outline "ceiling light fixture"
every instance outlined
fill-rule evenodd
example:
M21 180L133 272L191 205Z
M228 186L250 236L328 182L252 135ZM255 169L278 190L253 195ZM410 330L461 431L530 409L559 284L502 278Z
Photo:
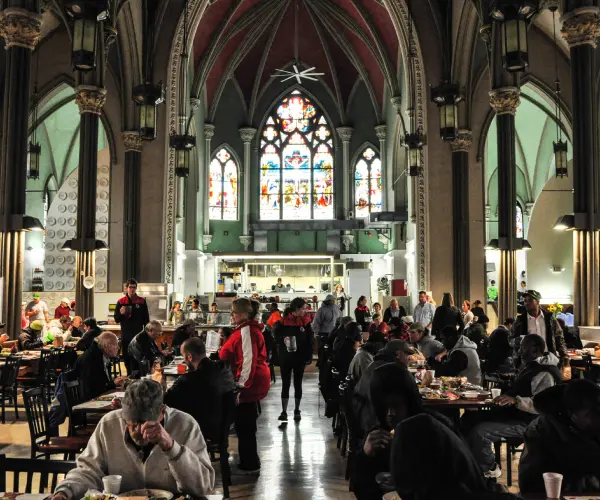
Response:
M302 84L302 78L314 81L318 81L317 76L323 76L325 73L313 72L316 68L315 66L307 69L301 70L301 64L299 59L298 36L298 4L296 0L294 7L295 10L294 15L294 21L295 35L294 39L295 47L294 61L292 66L293 71L279 68L274 71L279 72L272 75L273 78L284 77L280 82L283 83L291 79L295 78L298 84Z

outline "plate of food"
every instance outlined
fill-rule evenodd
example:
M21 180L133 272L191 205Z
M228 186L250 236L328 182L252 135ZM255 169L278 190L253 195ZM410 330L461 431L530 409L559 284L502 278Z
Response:
M482 396L484 396L486 395L476 391L466 391L461 394L464 399L477 399Z
M132 496L137 500L147 499L150 500L171 500L174 495L170 492L165 490L153 489L140 489L138 490L134 490L124 493L118 495L118 498L122 500L125 499L133 500Z

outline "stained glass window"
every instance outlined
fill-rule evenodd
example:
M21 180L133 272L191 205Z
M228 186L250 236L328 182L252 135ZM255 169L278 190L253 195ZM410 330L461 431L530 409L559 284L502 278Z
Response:
M520 204L517 204L516 209L516 237L519 238L523 238L524 236L523 216L523 212L521 207Z
M363 151L358 160L355 167L355 217L367 218L371 212L382 212L382 167L380 158L373 148L367 147Z
M237 220L238 196L238 168L236 163L229 151L225 148L221 148L215 154L210 164L209 171L209 216L211 220Z
M333 152L332 131L325 117L308 98L296 89L275 106L272 114L268 117L261 135L260 145L261 157L260 180L260 219L267 220L334 219L333 168Z

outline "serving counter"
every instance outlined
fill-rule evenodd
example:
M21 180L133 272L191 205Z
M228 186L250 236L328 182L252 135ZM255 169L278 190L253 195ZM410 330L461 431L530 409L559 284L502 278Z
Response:
M162 326L163 332L157 343L160 344L165 341L169 347L171 346L175 330L181 325L166 324ZM222 327L231 327L231 325L212 325L201 324L195 325L195 329L198 334L209 331L218 331ZM120 338L121 332L121 328L119 324L106 324L98 326L104 331L112 332Z

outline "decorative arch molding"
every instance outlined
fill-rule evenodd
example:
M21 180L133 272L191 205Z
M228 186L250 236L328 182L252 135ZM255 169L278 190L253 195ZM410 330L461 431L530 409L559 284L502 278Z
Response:
M174 282L176 188L175 177L175 155L168 143L169 137L175 130L177 122L177 107L179 71L183 49L183 11L179 17L170 51L167 86L167 132L165 136L165 143L167 166L165 173L165 196L163 238L163 260L164 264L163 277L166 283ZM427 289L429 284L429 250L427 196L427 151L425 147L424 154L424 174L415 181L415 192L417 211L417 248L419 287ZM427 127L426 112L427 98L422 50L416 30L414 36L414 47L417 55L414 61L415 70L414 89L409 87L412 83L406 74L404 88L409 88L416 94L416 109L411 111L415 116L417 125L426 135ZM406 59L408 51L408 24L409 17L406 0L381 0L383 5L387 10L397 35L401 52ZM195 34L205 11L211 0L188 0L188 16L191 35L188 40L187 54L191 51ZM401 147L398 143L394 147Z

